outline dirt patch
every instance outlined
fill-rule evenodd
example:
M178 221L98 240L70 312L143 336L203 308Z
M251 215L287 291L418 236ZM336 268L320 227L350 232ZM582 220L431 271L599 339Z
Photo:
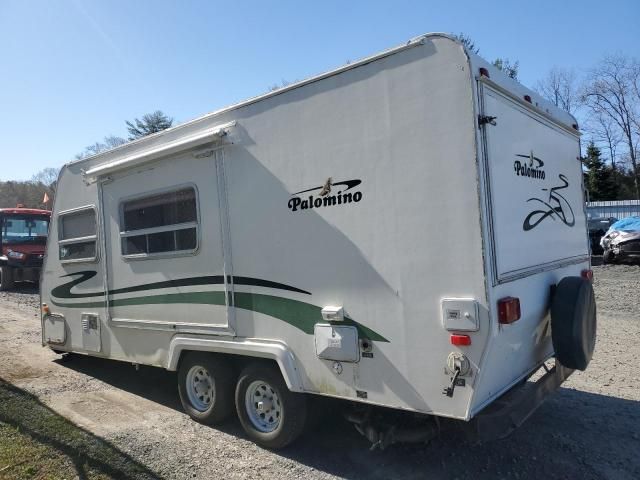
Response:
M596 294L597 306L600 311L621 313L630 315L640 319L640 265L602 265L597 267L597 274L594 278L594 286Z

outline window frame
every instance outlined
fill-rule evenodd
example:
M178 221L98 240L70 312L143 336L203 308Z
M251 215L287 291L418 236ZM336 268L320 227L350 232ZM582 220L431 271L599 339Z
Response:
M98 241L99 235L98 211L95 205L92 204L60 211L57 216L57 225L58 259L62 264L85 263L98 263L100 256L100 245ZM95 234L81 237L62 238L64 234L63 219L66 215L70 215L80 213L88 210L92 211L94 216L95 230ZM66 259L60 258L60 248L66 245L70 245L90 242L93 241L95 245L95 253L93 257Z
M118 200L119 222L118 228L120 253L121 257L128 261L147 260L163 258L190 256L196 255L200 248L200 227L201 223L199 199L199 192L195 183L189 182L181 184L170 186L144 192L129 196L122 197ZM124 207L125 203L150 197L179 191L190 187L194 191L194 195L196 212L196 220L192 221L128 231L124 231ZM148 235L156 233L171 232L176 232L180 230L186 230L194 227L196 230L195 238L196 244L194 249L165 251L166 252L139 253L125 254L123 247L123 239L138 236L145 235L148 249Z

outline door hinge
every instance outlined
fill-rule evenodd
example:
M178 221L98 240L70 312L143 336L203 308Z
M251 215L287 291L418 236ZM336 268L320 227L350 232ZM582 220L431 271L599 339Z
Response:
M478 122L479 126L484 126L482 125L489 124L494 126L496 125L496 121L495 121L497 117L494 116L480 115L478 117Z

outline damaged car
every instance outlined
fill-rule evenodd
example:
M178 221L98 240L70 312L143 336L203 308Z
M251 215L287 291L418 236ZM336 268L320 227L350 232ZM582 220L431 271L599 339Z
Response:
M591 253L597 255L603 253L601 242L602 237L607 233L609 229L618 219L614 217L598 217L588 219L588 231Z
M600 242L603 249L603 263L620 263L629 262L640 263L640 216L635 216L622 219L614 223L603 237Z

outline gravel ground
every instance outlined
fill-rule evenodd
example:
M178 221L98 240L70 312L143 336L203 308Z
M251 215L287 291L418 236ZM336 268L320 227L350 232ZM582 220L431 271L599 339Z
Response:
M507 439L478 445L468 444L453 436L439 438L426 445L393 446L383 452L369 452L368 443L330 408L325 415L336 415L305 434L294 446L277 453L261 449L246 439L236 419L217 429L194 423L181 411L175 385L175 374L144 366L137 371L127 364L83 357L67 360L40 346L37 291L28 290L0 293L0 377L39 397L44 403L82 427L111 442L114 446L146 466L160 478L173 479L212 478L288 478L325 479L329 478L368 479L468 478L481 479L507 478L522 479L552 478L609 479L640 479L640 373L634 365L640 351L640 266L613 265L594 267L598 310L598 341L594 358L586 372L578 372L517 431Z

